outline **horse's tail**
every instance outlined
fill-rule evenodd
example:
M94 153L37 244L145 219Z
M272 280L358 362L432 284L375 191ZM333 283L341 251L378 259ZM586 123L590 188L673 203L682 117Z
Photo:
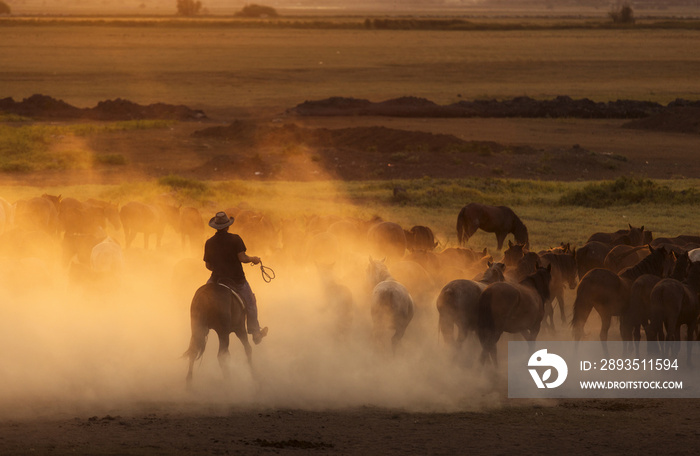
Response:
M466 229L465 224L465 216L466 206L461 209L458 216L456 228L457 230L458 245L462 245L465 232Z
M444 340L448 343L452 343L453 339L454 325L455 321L454 314L455 310L454 301L455 300L454 291L450 286L445 286L441 291L437 299L436 306L439 314L438 325L439 333L443 335Z
M204 353L207 342L209 329L206 325L202 324L196 314L191 314L191 329L192 333L189 346L186 352L181 356L194 360L200 359Z
M576 297L573 306L573 315L570 326L572 327L575 340L580 340L583 335L583 328L593 305L591 301L592 297L589 294L589 286L590 280L585 279L589 276L585 275L581 280L576 291Z

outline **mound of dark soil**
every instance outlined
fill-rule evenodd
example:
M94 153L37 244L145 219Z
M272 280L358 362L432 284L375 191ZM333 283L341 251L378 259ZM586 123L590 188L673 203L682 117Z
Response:
M427 132L394 129L381 126L342 128L341 129L309 128L300 127L295 124L287 124L276 126L238 120L227 126L212 127L194 132L193 136L203 138L215 138L238 142L243 145L262 147L287 147L295 145L302 145L317 148L326 148L367 151L381 153L392 153L408 151L440 152L445 150L475 147L474 143L462 140L453 135L445 134L435 134ZM479 144L492 150L499 150L504 148L492 142L484 142Z
M700 103L697 107L689 106L682 106L672 107L661 112L645 118L632 121L623 124L623 128L673 132L695 134L700 134Z
M288 179L295 180L316 179L322 176L351 180L386 178L420 178L426 176L438 176L448 178L479 176L575 179L590 175L615 175L630 165L626 158L595 153L578 146L567 149L540 150L527 146L504 145L491 141L465 141L453 135L375 126L332 129L326 128L305 128L291 123L282 125L244 121L236 121L227 126L211 127L194 132L193 136L218 152L203 165L192 171L199 174L214 172L218 175L231 178L252 175L265 179Z
M64 102L45 95L37 94L18 102L11 98L0 99L0 112L18 115L35 119L84 119L113 121L126 120L158 119L173 120L199 120L206 119L204 112L199 110L193 110L185 106L160 103L145 105L140 105L127 100L121 99L102 101L92 108L78 108Z
M510 100L486 100L464 101L448 105L438 105L429 100L413 97L404 97L376 103L361 99L335 97L318 101L307 101L289 110L288 113L303 116L353 116L434 117L488 117L559 118L640 118L665 110L661 104L651 102L628 100L620 100L613 102L599 103L586 99L574 100L567 96L559 96L552 100L537 100L527 97L517 97Z

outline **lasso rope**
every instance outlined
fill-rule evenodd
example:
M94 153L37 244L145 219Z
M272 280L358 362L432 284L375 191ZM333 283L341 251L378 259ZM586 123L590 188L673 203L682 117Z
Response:
M275 273L273 269L269 267L264 266L261 260L260 262L260 268L263 280L267 283L270 283L275 277Z

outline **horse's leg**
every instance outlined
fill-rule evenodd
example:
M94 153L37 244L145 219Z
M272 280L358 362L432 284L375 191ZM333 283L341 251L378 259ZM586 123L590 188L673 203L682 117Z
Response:
M249 342L248 334L244 331L237 331L236 334L238 338L241 342L244 348L248 363L252 369L252 347Z
M399 326L398 324L396 330L391 340L392 344L392 351L395 355L397 347L400 341L403 337L405 333L408 323L403 324L405 323L402 322Z
M128 249L133 241L135 237L136 233L131 229L127 228L125 228L125 248Z
M447 311L442 310L444 311L439 313L439 330L443 338L443 340L446 344L451 346L454 345L454 328L455 324L454 319L452 315L448 315Z
M504 242L507 235L507 233L497 232L496 231L497 246L497 250L501 252L502 248Z
M561 321L562 325L566 323L566 318L565 305L563 293L563 289L556 297L557 301L560 311Z
M219 349L217 357L225 379L229 380L230 376L228 362L230 357L229 348L230 334L225 330L220 331L222 332L217 332L219 339Z
M186 378L186 389L191 390L192 383L194 362L201 356L205 349L207 341L208 328L200 326L197 322L192 322L192 333L188 349L183 356L188 356L188 370Z
M544 305L544 318L543 320L548 328L553 332L555 331L555 327L553 321L554 308L553 304L553 300L548 300Z
M635 349L635 356L639 357L639 351L641 336L641 325L639 324L635 324L633 330L633 338Z
M686 348L687 360L687 364L692 367L692 348L695 330L696 322L689 322L687 326Z
M600 341L608 341L608 336L609 330L611 326L612 315L607 312L600 313L602 325L601 323L601 329L599 335Z

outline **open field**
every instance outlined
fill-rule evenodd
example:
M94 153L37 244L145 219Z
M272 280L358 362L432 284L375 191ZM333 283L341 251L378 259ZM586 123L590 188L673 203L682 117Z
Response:
M431 225L443 246L455 246L455 213L471 200L512 206L528 226L534 251L568 241L580 247L590 233L643 225L657 236L699 235L700 212L693 198L699 187L698 134L622 129L622 119L461 119L362 117L293 117L284 111L304 101L336 96L382 100L405 96L425 97L442 105L465 99L528 96L544 100L560 95L604 101L622 99L659 101L700 98L700 30L627 30L424 31L249 29L206 26L129 27L55 24L0 27L0 96L19 100L39 92L84 108L114 97L136 102L182 104L206 112L208 121L149 123L145 129L97 121L5 119L2 126L22 134L3 136L0 148L12 142L36 153L37 169L0 172L0 196L12 202L47 193L80 199L95 198L121 204L133 200L155 201L166 195L170 202L199 208L207 219L223 207L247 205L268 215L278 226L304 224L315 215L367 218L377 215L405 226ZM312 256L305 248L288 255L251 242L278 277L265 284L258 269L244 268L259 301L262 325L270 325L270 336L254 349L255 371L247 369L239 343L232 343L232 381L222 381L213 334L202 362L196 365L194 393L184 392L185 361L179 358L189 339L189 302L195 289L208 277L201 260L201 243L188 251L174 229L168 225L160 249L144 249L140 235L125 255L124 273L102 283L84 279L82 268L65 266L61 243L32 231L29 237L0 237L0 345L6 348L0 371L0 454L298 454L303 451L319 454L621 454L663 449L668 455L697 453L699 400L508 400L505 367L486 372L474 363L480 349L474 338L455 357L438 338L434 298L442 283L426 298L398 356L391 358L372 349L364 277L366 250L349 245L334 270L351 285L356 302L352 338L338 341ZM459 155L425 155L421 144L405 150L318 148L296 143L265 145L191 134L208 127L226 126L237 119L321 129L385 127L389 129L451 135L465 141L494 141L509 150L528 147L530 155L478 150ZM621 178L654 180L657 195L666 187L675 193L659 201L626 201L603 209L562 204L560 198L589 184ZM499 259L493 235L479 232L468 244L487 248ZM540 334L546 340L571 340L571 328L566 324ZM586 328L586 340L596 340L599 322L594 315ZM576 153L601 160L568 161ZM115 228L109 232L123 244L125 233ZM568 318L575 291L567 291ZM406 190L401 199L394 196L394 188ZM339 163L355 172L342 174Z
M0 74L3 95L20 99L40 92L79 106L91 106L104 99L123 98L143 104L158 102L182 104L209 112L212 116L229 119L241 109L265 108L280 112L306 100L338 96L365 98L376 101L403 96L425 97L441 104L472 98L507 98L526 95L536 98L550 98L560 95L604 101L619 99L634 99L667 102L678 97L696 99L699 93L695 77L700 71L700 30L563 30L476 32L350 30L234 29L223 27L135 27L54 25L3 27L0 31L0 50L4 58Z

